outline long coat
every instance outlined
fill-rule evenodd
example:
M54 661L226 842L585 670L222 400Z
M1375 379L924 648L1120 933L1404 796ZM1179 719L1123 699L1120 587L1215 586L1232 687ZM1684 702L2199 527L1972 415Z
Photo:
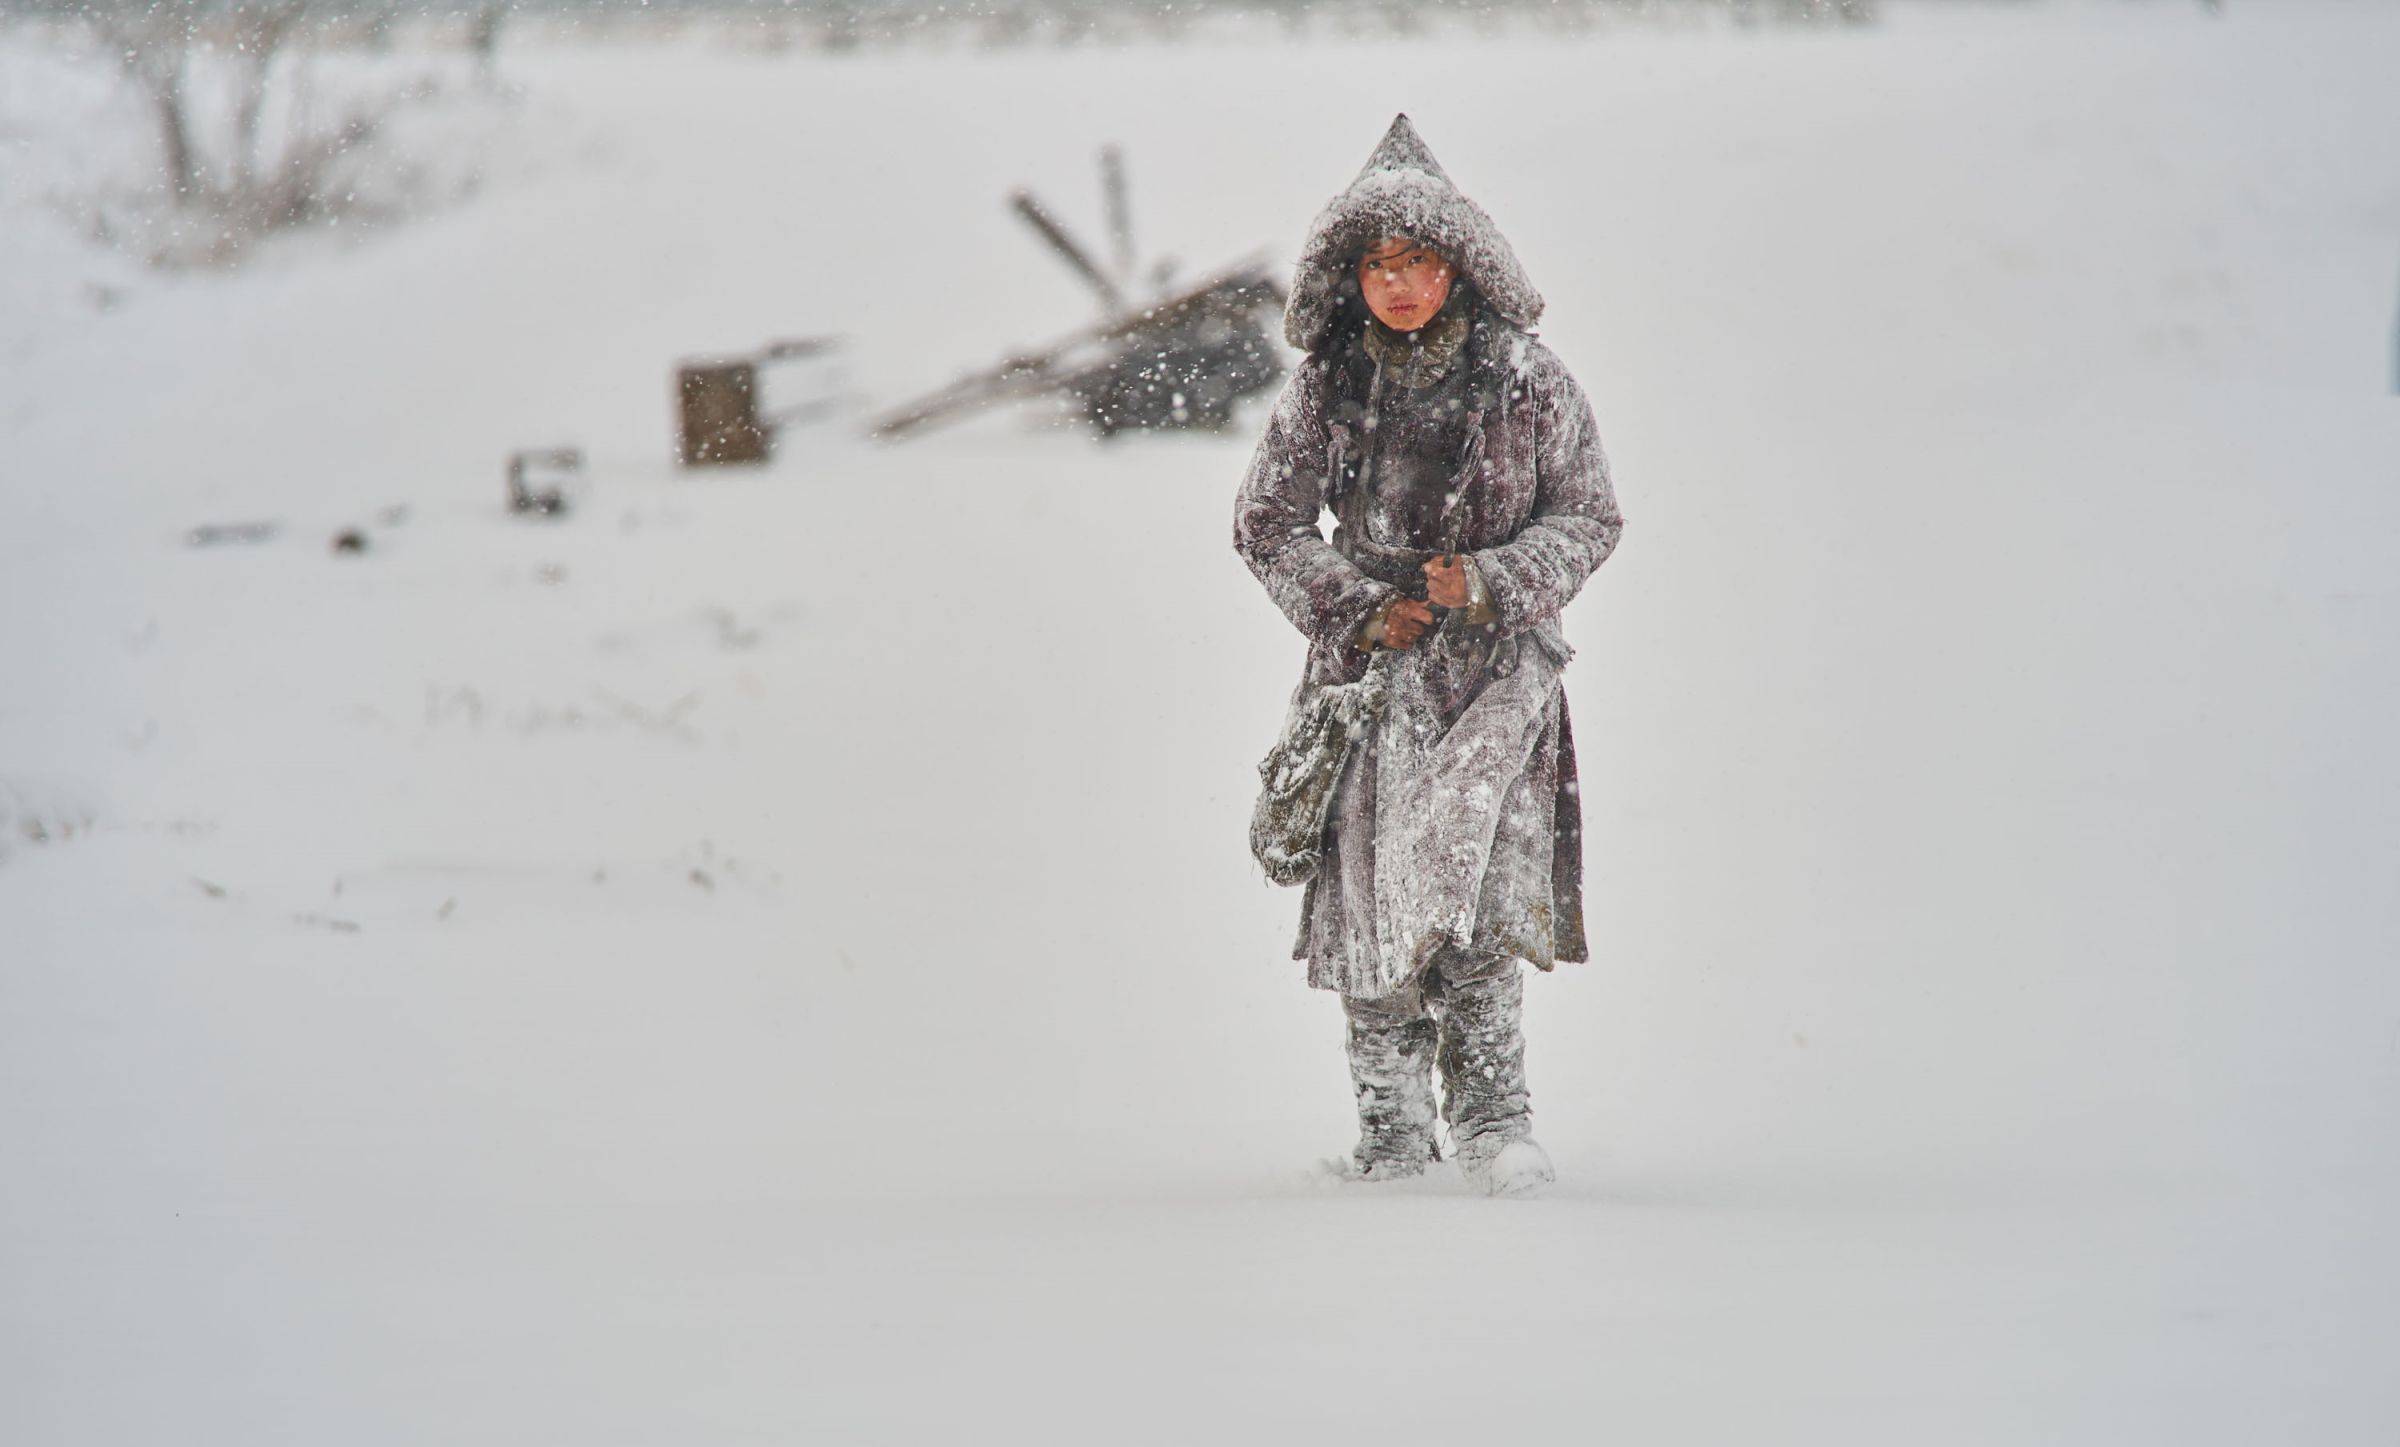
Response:
M1569 657L1557 615L1616 545L1623 527L1589 401L1554 354L1528 331L1542 304L1486 216L1456 191L1402 116L1355 183L1317 219L1294 286L1286 333L1310 352L1289 378L1241 485L1234 520L1234 547L1310 645L1301 687L1359 679L1370 658L1353 643L1368 614L1399 593L1424 596L1419 564L1441 540L1367 538L1352 481L1369 441L1350 371L1357 310L1344 304L1343 280L1366 239L1410 235L1450 255L1482 303L1465 351L1475 397L1454 471L1454 527L1491 593L1497 623L1477 629L1455 614L1395 663L1391 706L1356 750L1335 795L1324 863L1308 887L1294 957L1308 960L1310 984L1368 998L1405 988L1444 946L1511 954L1541 966L1586 959L1576 758L1560 674ZM1318 525L1328 508L1338 520L1330 543Z

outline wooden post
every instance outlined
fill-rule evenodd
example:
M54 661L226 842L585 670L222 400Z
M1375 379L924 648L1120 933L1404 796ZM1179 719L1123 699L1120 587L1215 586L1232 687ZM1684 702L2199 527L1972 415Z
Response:
M759 420L756 364L751 360L732 362L692 362L679 367L680 441L679 458L684 466L763 462L770 453L771 435Z

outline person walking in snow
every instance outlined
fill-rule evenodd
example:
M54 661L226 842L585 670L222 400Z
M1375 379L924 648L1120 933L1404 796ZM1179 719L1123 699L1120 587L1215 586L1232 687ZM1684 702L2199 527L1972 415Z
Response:
M1531 334L1544 303L1490 217L1456 188L1404 115L1396 118L1358 177L1319 214L1302 249L1285 315L1286 339L1307 354L1288 379L1238 491L1234 548L1310 645L1299 699L1380 672L1385 705L1350 749L1330 799L1322 849L1307 880L1294 959L1306 960L1309 985L1341 993L1361 1135L1346 1168L1365 1180L1417 1176L1439 1157L1432 1076L1438 1062L1452 1147L1462 1170L1494 1194L1523 1194L1555 1178L1549 1156L1532 1140L1524 1061L1521 965L1586 960L1576 762L1561 674L1569 656L1558 614L1618 543L1623 526L1588 400L1558 358ZM1330 544L1318 526L1328 508L1336 521Z

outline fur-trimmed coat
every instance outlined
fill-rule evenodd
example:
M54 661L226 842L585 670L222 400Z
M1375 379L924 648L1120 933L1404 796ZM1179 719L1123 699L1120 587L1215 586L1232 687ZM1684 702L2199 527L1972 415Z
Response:
M1557 615L1615 546L1623 528L1589 402L1557 357L1529 332L1542 303L1489 218L1456 190L1401 116L1355 183L1321 213L1304 248L1286 317L1287 336L1310 352L1289 378L1239 490L1234 547L1310 645L1302 688L1361 678L1370 656L1354 645L1363 621L1398 592L1423 598L1422 560L1441 549L1442 537L1372 537L1357 474L1371 442L1356 332L1365 323L1352 268L1367 241L1398 234L1431 244L1457 263L1476 317L1464 353L1472 402L1458 456L1444 459L1457 509L1445 522L1482 576L1498 616L1481 628L1453 613L1394 664L1392 704L1355 750L1335 796L1324 864L1309 884L1294 958L1308 959L1310 984L1368 998L1406 988L1443 947L1496 951L1536 963L1586 959L1576 761L1560 673L1569 657ZM1330 543L1318 525L1329 508L1337 519Z

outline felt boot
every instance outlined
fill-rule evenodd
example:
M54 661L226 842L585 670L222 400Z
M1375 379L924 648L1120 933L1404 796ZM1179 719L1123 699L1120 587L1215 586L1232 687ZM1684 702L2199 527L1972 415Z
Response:
M1349 1161L1349 1174L1357 1178L1382 1180L1417 1176L1439 1155L1435 1137L1436 1110L1431 1077L1437 1037L1433 1021L1423 1018L1401 1021L1379 1020L1370 1011L1349 1010L1348 1058L1360 1123L1360 1138Z
M1443 1108L1462 1173L1494 1195L1524 1195L1556 1179L1547 1154L1531 1140L1529 1095L1525 1081L1521 975L1513 969L1504 974L1450 984L1441 995L1439 1057L1444 1093Z

